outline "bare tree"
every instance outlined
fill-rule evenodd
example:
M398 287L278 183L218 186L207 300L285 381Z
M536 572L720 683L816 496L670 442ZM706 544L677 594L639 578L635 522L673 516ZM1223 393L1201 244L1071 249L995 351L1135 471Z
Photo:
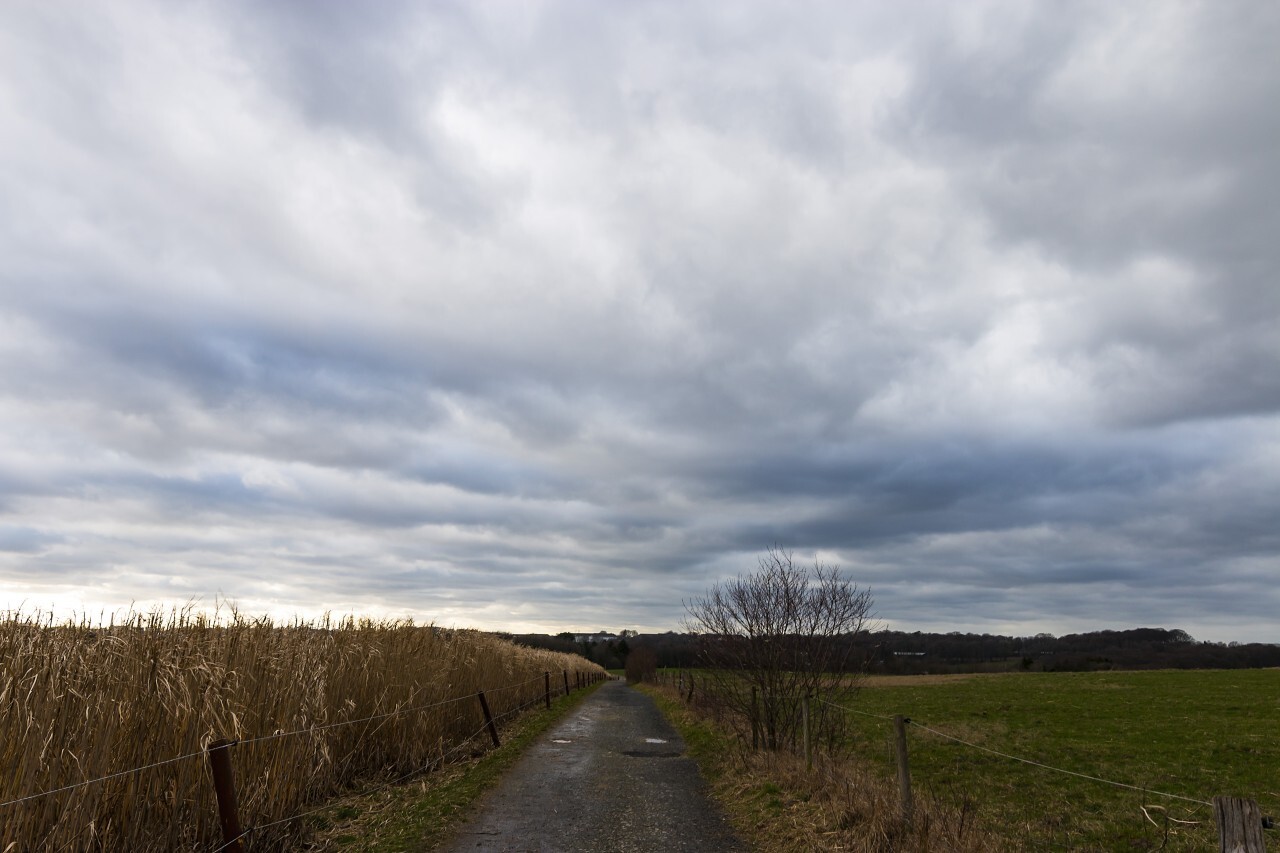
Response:
M657 665L657 657L655 652L647 646L638 646L630 651L626 662L625 671L627 680L630 684L646 681L651 681L656 673Z
M802 698L810 697L811 730L818 736L830 738L840 717L821 701L836 690L846 693L851 685L846 673L863 668L852 639L869 628L871 592L857 587L834 566L815 561L811 567L796 565L791 552L775 546L759 558L759 571L711 586L704 597L685 603L688 630L702 635L701 662L708 670L700 680L706 700L746 721L770 750L797 745Z

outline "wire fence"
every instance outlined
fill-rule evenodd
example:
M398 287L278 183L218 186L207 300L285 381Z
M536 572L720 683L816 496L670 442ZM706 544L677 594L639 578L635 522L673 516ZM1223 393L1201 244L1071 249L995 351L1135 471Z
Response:
M475 749L475 742L489 729L497 742L496 726L526 712L533 706L544 703L550 706L553 696L567 695L571 688L569 670L562 673L564 688L548 672L521 681L504 684L432 702L395 708L391 710L358 718L253 736L220 743L212 742L203 749L183 754L14 798L0 803L0 824L6 812L52 796L90 787L194 759L208 759L212 750L254 745L295 737L310 736L336 729L371 723L479 699L484 708L485 722L429 761L362 792L362 796L372 796L453 762L461 751ZM256 823L211 849L210 853L232 849L249 836L317 814L333 807L331 803L322 803L316 807L262 823ZM528 687L536 682L543 682L544 688L519 704L492 716L482 697ZM603 676L595 672L583 673L575 671L573 686L582 688L602 680ZM70 841L68 846L56 849L76 849L77 838Z
M0 809L35 801L45 797L86 787L160 767L177 763L188 759L201 757L205 756L205 751L201 750L129 769L115 772L106 775L35 793L0 803Z
M1062 774L1076 777L1108 785L1172 799L1180 800L1207 807L1214 806L1211 801L1156 790L1057 767L983 746L927 726L913 719L904 717L903 722L910 726L964 746L1006 759ZM844 712L893 722L894 717L866 712L822 699L820 703Z
M361 797L371 797L402 784L408 780L448 764L459 752L473 747L473 742L482 736L488 726L486 722L438 758L427 764L360 792ZM238 835L213 848L209 853L220 853L257 832L319 814L333 808L332 803L325 803L309 810L246 828ZM502 722L526 711L531 707L544 702L543 697L529 700L517 707L494 717L494 723ZM494 692L531 683L530 682L494 688ZM477 694L473 694L459 699L474 699Z
M1244 853L1265 850L1260 832L1274 827L1272 819L1262 816L1255 800L1237 796L1195 796L1195 790L1177 793L1107 777L1087 766L1077 770L1030 758L999 742L995 749L931 724L900 715L876 713L828 699L826 695L790 695L784 700L775 695L766 702L763 690L740 680L717 680L711 673L664 670L656 674L657 681L675 689L680 697L691 707L720 722L752 749L785 750L803 753L806 767L813 769L814 736L809 727L817 720L834 720L827 708L840 714L872 719L892 726L890 741L891 759L897 770L899 819L910 825L914 809L906 732L911 729L958 746L1038 770L1171 801L1168 807L1146 803L1139 807L1144 820L1165 833L1156 843L1168 844L1172 830L1182 831L1216 824L1223 850ZM1171 816L1170 809L1179 802L1189 811L1204 808L1212 810L1212 820L1183 820ZM963 829L969 794L954 825ZM1108 820L1096 816L1087 832L1094 832ZM1044 818L1043 827L1061 826L1060 819ZM823 728L832 746L836 743L835 729ZM824 772L832 772L839 762L826 761ZM933 819L937 819L939 804L931 802ZM946 785L954 784L955 773L949 770ZM849 767L850 772L863 773L866 769ZM1031 822L1020 831L1031 832ZM1194 843L1208 840L1196 835ZM1163 824L1151 814L1163 817Z

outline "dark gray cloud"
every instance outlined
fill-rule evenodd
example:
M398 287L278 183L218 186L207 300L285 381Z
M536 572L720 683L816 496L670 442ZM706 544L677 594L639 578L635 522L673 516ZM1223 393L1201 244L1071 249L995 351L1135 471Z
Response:
M567 2L498 10L472 4L175 7L138 1L106 7L98 21L60 3L7 7L0 19L0 576L10 601L88 608L227 598L249 611L387 613L500 628L676 627L682 600L751 565L774 542L843 566L874 590L882 618L906 627L1037 632L1161 623L1216 639L1271 639L1280 503L1280 291L1275 288L1280 71L1271 56L1280 17L1267 3L813 5L802 17L780 3L694 9L655 2L613 7Z

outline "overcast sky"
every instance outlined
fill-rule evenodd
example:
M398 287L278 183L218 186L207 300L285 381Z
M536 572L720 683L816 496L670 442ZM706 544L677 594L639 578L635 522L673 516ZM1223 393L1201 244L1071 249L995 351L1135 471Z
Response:
M1204 640L1280 640L1280 5L1273 2L925 3L504 2L500 3L16 2L0 4L0 607L93 610L229 600L248 613L408 615L441 624L524 630L679 628L683 599L744 570L773 542L845 568L892 628L1024 633L1177 626Z

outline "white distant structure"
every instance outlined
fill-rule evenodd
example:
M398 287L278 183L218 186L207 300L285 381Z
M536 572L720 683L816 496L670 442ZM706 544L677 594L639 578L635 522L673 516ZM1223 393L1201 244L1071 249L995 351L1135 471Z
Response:
M610 642L618 639L617 635L610 632L600 631L600 632L585 634L575 634L574 638L574 642L592 644L600 642Z

